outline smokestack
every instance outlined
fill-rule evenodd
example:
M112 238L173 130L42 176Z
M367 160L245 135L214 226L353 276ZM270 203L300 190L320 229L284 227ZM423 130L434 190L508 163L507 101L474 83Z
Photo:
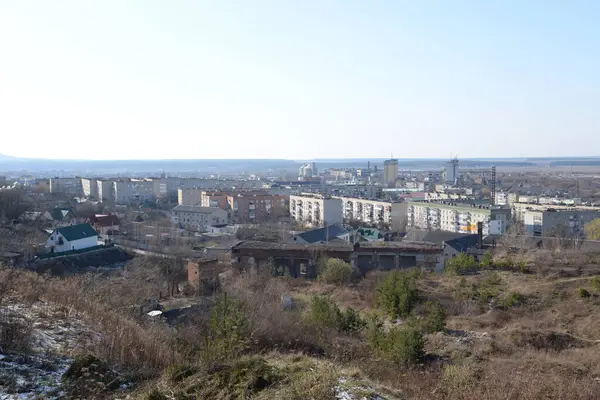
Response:
M482 249L483 245L483 224L482 222L478 222L477 225L477 247L478 249Z

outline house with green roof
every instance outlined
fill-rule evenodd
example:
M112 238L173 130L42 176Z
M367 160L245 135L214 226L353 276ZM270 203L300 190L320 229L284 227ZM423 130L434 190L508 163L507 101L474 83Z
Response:
M57 228L52 232L47 240L46 246L51 253L58 253L88 248L93 247L98 245L98 233L90 224L84 223L86 224L80 224Z
M356 230L355 235L355 241L384 241L384 235L378 229L374 228L365 227L361 227Z

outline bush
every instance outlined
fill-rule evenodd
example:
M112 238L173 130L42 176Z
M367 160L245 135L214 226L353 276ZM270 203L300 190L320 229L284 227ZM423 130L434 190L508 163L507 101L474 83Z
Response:
M459 255L450 259L446 261L445 271L449 273L456 274L460 274L477 268L477 262L475 258L464 253L460 253Z
M441 332L445 331L445 327L447 315L445 310L441 306L438 302L426 302L426 312L425 321L423 327L426 333Z
M424 357L424 347L425 341L422 333L417 327L392 327L386 332L384 332L382 325L375 316L370 322L369 335L369 339L372 349L383 358L398 364L413 364L419 362Z
M406 272L394 271L389 274L381 285L377 286L376 302L377 306L382 308L384 312L392 318L404 317L408 316L411 311L418 300L418 291L416 283L416 277L412 274Z
M491 251L488 250L483 256L481 260L480 265L483 268L488 268L492 267L493 263L493 257Z
M520 273L527 273L529 269L526 261L520 261L516 263L516 270L517 268Z
M327 283L338 284L345 284L349 283L353 274L353 270L350 264L347 263L340 259L328 259L326 262L323 270L319 276L319 279Z
M363 329L366 323L354 309L349 307L343 313L339 308L335 302L328 296L314 296L311 301L310 305L309 318L311 323L320 328L328 328L335 329L339 332L344 333L356 333Z
M5 352L26 352L30 349L32 341L32 331L30 325L17 317L3 315L0 324L0 349Z
M589 291L582 287L581 286L578 290L578 293L580 297L585 298L589 298L591 295Z
M508 308L516 306L521 304L523 300L523 297L518 293L514 292L510 292L502 301L502 306L506 308Z

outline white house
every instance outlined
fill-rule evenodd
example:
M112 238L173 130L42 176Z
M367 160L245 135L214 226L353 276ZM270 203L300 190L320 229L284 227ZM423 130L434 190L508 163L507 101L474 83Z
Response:
M53 253L57 253L88 248L93 247L98 245L98 234L94 228L89 224L78 224L70 226L58 228L53 231L47 241L46 246Z
M210 231L210 227L214 225L224 225L228 223L228 218L227 211L217 207L188 206L184 205L178 205L172 209L171 213L172 223L183 229L200 232L206 232Z

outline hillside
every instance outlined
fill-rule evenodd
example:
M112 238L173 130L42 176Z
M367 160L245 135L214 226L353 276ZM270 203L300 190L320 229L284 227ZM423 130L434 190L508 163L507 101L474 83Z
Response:
M227 273L221 277L221 292L198 298L190 287L171 292L177 266L166 260L135 258L125 268L126 273L106 275L90 274L61 278L8 269L0 270L1 349L1 398L24 398L18 393L38 394L45 398L134 399L326 399L594 399L600 384L600 335L596 328L600 322L600 255L564 250L502 256L499 250L494 260L442 275L424 274L417 270L395 272L375 271L364 277L345 275L345 263L324 259L319 281ZM146 315L151 297L158 298L167 319ZM44 385L24 385L31 376Z

